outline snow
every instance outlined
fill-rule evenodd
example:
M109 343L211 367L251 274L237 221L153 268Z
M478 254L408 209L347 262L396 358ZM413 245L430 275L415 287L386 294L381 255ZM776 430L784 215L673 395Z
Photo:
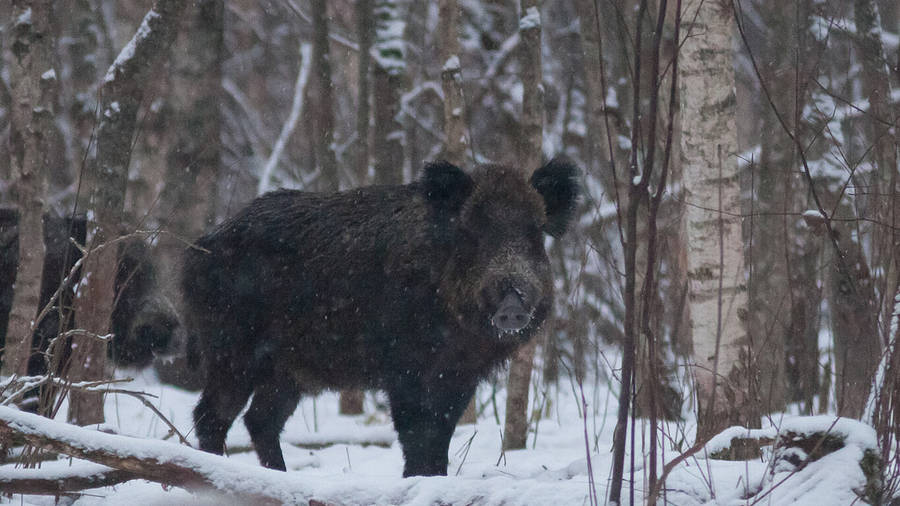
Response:
M145 16L140 26L135 34L120 52L113 63L108 69L103 82L109 82L114 80L119 69L134 57L134 53L137 45L151 34L150 22L160 16L151 8Z
M616 401L605 380L586 384L589 451L585 451L585 422L579 410L580 399L563 387L557 392L552 415L546 416L529 435L527 450L501 452L502 426L496 423L488 387L480 390L481 402L488 407L475 425L458 426L449 448L449 476L402 478L403 457L388 415L375 404L383 404L383 395L368 396L365 416L341 416L337 414L338 396L334 392L303 400L283 431L282 445L288 470L287 474L260 468L244 424L237 420L227 437L228 458L206 454L172 442L157 440L165 436L169 429L136 399L118 394L106 397L106 426L115 430L118 435L62 424L0 406L0 414L27 432L39 430L65 440L76 440L91 447L117 447L137 456L186 465L210 475L225 491L259 491L289 503L304 504L311 499L333 504L394 504L565 505L590 504L591 482L588 475L588 457L594 474L594 487L602 503L607 496ZM874 430L859 422L827 416L774 418L779 426L753 430L733 426L709 442L701 453L677 465L668 478L665 498L671 505L746 505L747 490L757 498L766 493L760 504L844 505L852 503L865 481L858 463L865 450L875 448ZM732 437L773 437L778 431L802 434L830 431L843 437L847 446L797 471L785 466L772 470L768 458L739 462L715 460L708 456L728 445ZM78 505L183 504L211 504L215 497L137 480L114 487L93 489L79 499ZM160 384L150 372L124 370L118 374L137 377L127 388L155 394L154 403L195 446L190 414L199 394ZM0 467L0 479L30 476L56 479L69 474L87 475L107 468L76 459L60 458L32 471L8 465ZM636 505L645 502L647 455L639 436L635 455ZM667 433L690 444L696 422L663 424ZM51 505L53 499L36 496L12 496L12 504ZM658 469L680 453L667 445ZM502 390L497 393L498 418L503 420L505 400ZM649 425L637 419L637 433L646 435Z
M32 23L32 10L29 6L16 20L15 26L30 26Z
M540 13L537 7L533 6L527 8L525 15L520 18L519 23L519 30L522 31L535 28L539 28L541 25L541 20Z
M458 56L454 54L449 57L444 64L442 70L444 72L451 72L460 70L460 61Z

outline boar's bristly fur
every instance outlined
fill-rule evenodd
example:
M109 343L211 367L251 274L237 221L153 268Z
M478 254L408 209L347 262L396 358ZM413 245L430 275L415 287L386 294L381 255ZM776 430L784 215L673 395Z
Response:
M285 470L278 438L302 394L329 388L385 389L405 459L404 476L446 474L448 445L456 423L479 382L537 332L551 310L553 284L542 234L561 235L571 218L578 190L574 164L557 158L535 172L529 181L519 170L496 165L479 166L469 175L445 161L427 165L419 182L400 186L376 186L329 194L282 190L263 195L198 242L187 252L182 280L190 330L189 355L195 364L202 357L207 383L193 416L201 449L221 454L228 429L249 398L254 395L244 420L263 466Z

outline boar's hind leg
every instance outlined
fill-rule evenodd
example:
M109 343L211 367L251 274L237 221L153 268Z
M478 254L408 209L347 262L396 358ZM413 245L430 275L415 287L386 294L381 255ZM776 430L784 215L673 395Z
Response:
M403 451L405 463L403 477L447 475L449 443L456 425L474 392L475 387L452 386L442 385L443 388L422 388L422 386L397 388L389 393L391 411L394 424Z
M244 421L250 435L261 464L267 468L285 471L286 469L279 440L284 425L295 409L301 396L301 392L292 380L276 379L270 379L256 388L250 407L244 417Z
M208 369L207 383L200 400L194 410L194 423L199 444L201 450L221 455L224 451L224 444L228 430L246 403L252 392L253 385L245 375L235 374L225 367L216 367L211 365Z

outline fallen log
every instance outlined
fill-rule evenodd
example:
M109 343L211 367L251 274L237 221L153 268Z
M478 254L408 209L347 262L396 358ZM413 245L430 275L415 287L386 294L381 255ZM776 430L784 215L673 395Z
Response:
M33 446L97 463L125 473L130 473L132 477L183 488L192 492L219 492L247 503L262 504L277 504L307 502L309 498L284 487L284 473L238 463L223 457L195 450L189 447L165 441L152 440L109 434L52 420L0 405L0 442L16 439L23 439ZM8 482L0 488L6 492L14 492L13 487L35 487L27 493L35 493L40 482L30 481L17 484ZM118 473L92 479L96 480L126 478L127 474ZM86 484L74 480L73 485Z

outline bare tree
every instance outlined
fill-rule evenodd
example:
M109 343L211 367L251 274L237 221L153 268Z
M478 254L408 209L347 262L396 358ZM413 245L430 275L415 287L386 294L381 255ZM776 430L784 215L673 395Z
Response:
M742 354L746 341L747 302L740 214L740 188L737 173L733 55L734 20L731 9L714 2L693 2L685 8L686 31L681 68L682 149L684 166L685 201L692 204L686 210L689 274L691 282L690 305L698 416L698 439L735 424L760 423L747 408L749 404Z
M398 184L403 182L403 129L397 119L400 109L400 94L404 87L405 53L403 37L403 19L400 2L396 0L375 0L374 14L375 18L375 36L374 49L375 63L373 80L374 128L375 135L373 149L375 164L375 181L381 184Z
M138 111L143 98L145 81L149 70L158 59L165 55L167 49L174 39L179 18L185 6L183 2L172 0L157 0L132 39L107 72L102 88L101 119L97 134L97 159L89 168L95 175L90 179L99 182L90 189L89 208L92 216L89 248L95 248L120 235L128 168ZM109 329L114 300L114 284L117 262L117 249L110 247L88 253L84 266L81 290L75 302L78 327L97 334L105 334ZM68 378L74 381L97 380L105 374L106 342L89 336L80 336L73 339ZM103 397L101 393L73 392L69 407L68 420L80 425L103 422Z
M371 53L374 23L373 14L373 0L358 0L356 7L357 32L359 40L358 63L358 84L356 125L357 137L356 176L359 183L364 183L368 179L369 163L369 129L371 112L370 103L371 89L370 85L371 67Z
M168 101L171 106L168 150L166 157L164 180L153 186L163 185L156 213L159 227L169 233L160 237L155 252L163 292L176 308L181 308L177 268L185 241L197 237L204 231L210 229L215 222L220 162L221 140L219 107L222 97L222 64L224 53L223 31L224 3L220 0L202 0L190 3L181 19L181 27L173 44ZM199 375L189 369L182 357L169 364L157 367L162 380L185 386L199 387Z
M329 3L324 0L312 0L311 5L311 17L314 30L313 45L313 85L310 89L311 95L310 103L313 114L313 130L316 164L322 175L322 188L328 191L337 191L341 184L334 149L334 92L332 80L332 70L329 46L329 29L327 7Z
M880 331L884 343L888 340L890 317L893 307L892 295L900 282L900 233L897 228L900 223L900 166L898 160L900 145L900 132L897 127L900 116L900 105L890 99L892 91L886 56L881 38L881 21L878 8L874 0L857 0L853 3L856 26L855 42L859 50L863 91L871 106L866 118L867 133L873 144L873 159L875 163L874 188L871 207L880 226L874 240L873 263L883 274L876 284L881 296L882 325Z
M454 164L459 165L463 164L467 145L464 115L464 105L461 83L461 71L459 53L458 26L458 9L456 0L441 0L439 4L439 16L441 20L439 27L440 32L439 36L440 60L443 64L441 77L444 100L443 108L444 116L444 158Z
M12 57L9 62L11 85L10 149L14 199L18 206L18 263L14 293L6 337L2 374L24 374L30 352L35 319L38 309L44 253L42 217L44 212L49 159L52 150L48 144L53 126L57 77L53 62L54 36L52 29L52 2L46 0L13 1L13 22Z
M522 133L517 147L518 165L524 171L533 170L540 165L542 154L543 116L543 104L541 60L541 20L539 0L520 0L521 16L519 23L519 32L521 39L519 58L523 90L521 123ZM511 360L507 391L506 414L503 442L503 449L524 449L527 439L529 418L528 409L528 402L531 374L536 344L539 339L535 338L521 348Z

